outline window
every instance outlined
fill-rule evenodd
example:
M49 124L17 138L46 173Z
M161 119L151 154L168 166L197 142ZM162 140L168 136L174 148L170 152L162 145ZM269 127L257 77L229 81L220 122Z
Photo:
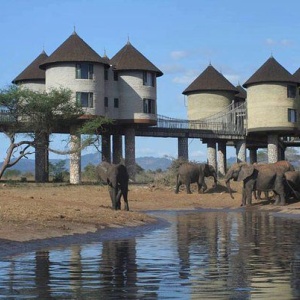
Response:
M108 80L108 68L104 68L104 79L107 80Z
M143 112L146 113L151 114L155 114L155 101L151 99L143 99Z
M93 64L85 63L77 63L76 66L76 79L93 79L93 75L94 73L93 68Z
M288 85L287 88L287 97L290 98L296 98L296 90L297 90L296 86L292 85Z
M114 76L114 81L118 81L118 72L115 71L113 72Z
M85 92L76 92L76 99L77 103L81 104L82 107L86 107L91 108L93 107L93 93Z
M118 98L114 98L114 108L118 108L119 106L119 99Z
M108 105L108 97L105 97L104 100L104 105L107 109Z
M297 122L297 110L293 109L288 109L288 120L289 122L293 122L293 123Z
M151 86L154 87L155 85L155 74L152 72L148 72L144 71L143 74L143 85L147 86Z

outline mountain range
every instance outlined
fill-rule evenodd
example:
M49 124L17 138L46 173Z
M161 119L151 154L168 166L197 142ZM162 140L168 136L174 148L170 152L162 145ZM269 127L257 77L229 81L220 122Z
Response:
M140 157L136 159L136 163L140 166L145 170L149 170L154 171L158 169L165 170L171 165L172 161L168 158L148 157ZM18 170L23 173L28 172L34 173L35 169L35 159L25 159L23 158L14 166L9 169L12 170ZM88 164L97 165L100 163L100 153L93 153L91 154L82 155L81 160L81 165L82 171ZM55 164L62 160L59 159L49 159L50 163ZM69 159L65 159L65 168L69 171ZM0 161L0 165L4 164Z
M136 158L136 163L142 168L147 171L148 170L155 171L159 169L164 171L171 166L172 160L165 157L153 157L150 156L146 157L140 157ZM22 159L14 166L9 170L18 170L23 173L28 172L35 173L35 159ZM97 165L100 163L100 159L101 155L98 153L88 154L82 155L81 160L81 168L83 171L88 164ZM231 157L227 159L227 164L231 164L235 162L235 157ZM50 163L55 164L62 160L59 159L50 159ZM69 159L65 159L65 166L66 170L69 170ZM4 164L0 161L0 165Z

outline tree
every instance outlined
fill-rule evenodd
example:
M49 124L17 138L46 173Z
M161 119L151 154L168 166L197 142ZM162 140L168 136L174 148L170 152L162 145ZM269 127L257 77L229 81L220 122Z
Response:
M6 153L6 157L3 164L0 168L0 179L5 170L16 164L20 159L25 158L30 154L38 152L38 150L44 151L44 157L48 156L48 150L60 154L71 153L54 149L49 149L49 136L54 132L63 128L70 128L71 125L78 124L80 134L87 134L86 138L79 147L83 148L95 142L98 138L96 134L98 129L109 120L100 117L84 122L79 118L85 113L83 109L77 102L73 100L71 91L66 89L54 89L48 92L38 92L12 85L6 89L0 90L0 106L1 110L0 119L0 131L4 132L10 141L10 145ZM41 161L42 167L48 166L48 161ZM16 143L17 136L23 139ZM80 149L76 149L72 151L79 151ZM45 180L44 176L41 181Z

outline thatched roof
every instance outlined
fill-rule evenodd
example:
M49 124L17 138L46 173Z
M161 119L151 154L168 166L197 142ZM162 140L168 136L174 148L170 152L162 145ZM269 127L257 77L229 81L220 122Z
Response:
M240 101L245 101L247 97L247 93L245 89L240 85L238 85L237 87L236 85L236 90L237 88L238 92L235 96L235 100Z
M135 70L148 71L155 72L158 77L163 75L163 73L132 45L129 41L115 56L111 58L110 62L114 69L118 71L127 70Z
M298 82L300 82L300 67L293 75Z
M262 83L273 82L297 83L298 84L300 82L281 65L272 57L271 57L249 78L243 85L246 89L249 85Z
M193 92L208 91L230 91L234 93L238 93L237 89L220 73L211 65L210 65L188 86L183 92L183 94L188 94Z
M107 60L103 58L98 54L82 39L78 36L76 32L75 32L62 44L50 55L46 61L40 65L40 68L46 69L48 65L67 62L85 62L98 63L107 65Z
M18 76L11 82L16 84L21 82L36 81L41 81L45 82L45 71L40 69L39 66L42 62L43 63L48 57L44 50L35 60L18 75Z

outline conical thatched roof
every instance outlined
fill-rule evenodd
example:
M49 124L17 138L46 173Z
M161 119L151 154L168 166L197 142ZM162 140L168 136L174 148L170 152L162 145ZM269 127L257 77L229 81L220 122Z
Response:
M235 96L235 100L240 101L245 101L247 97L247 93L245 89L240 85L238 85L237 87L236 85L236 90L237 88L238 92Z
M98 54L82 39L78 36L76 32L75 32L62 44L50 55L46 61L40 65L40 68L46 69L48 65L66 62L85 62L98 63L107 65L107 60L104 59Z
M17 77L11 82L16 84L21 82L36 81L44 81L45 83L45 71L40 69L39 66L42 62L43 63L48 57L44 50L34 61L17 76Z
M299 82L300 82L300 67L293 75L295 79Z
M220 73L211 65L210 65L188 86L183 92L183 94L188 94L193 92L206 91L231 91L235 93L238 93L237 89Z
M271 57L249 78L243 85L246 89L249 85L262 83L273 82L281 82L298 83L300 82L281 65L272 57Z
M118 71L125 70L134 70L149 71L154 72L158 75L156 76L161 76L164 74L153 64L142 54L133 46L132 46L130 42L128 42L115 56L111 58L110 62L114 69Z

